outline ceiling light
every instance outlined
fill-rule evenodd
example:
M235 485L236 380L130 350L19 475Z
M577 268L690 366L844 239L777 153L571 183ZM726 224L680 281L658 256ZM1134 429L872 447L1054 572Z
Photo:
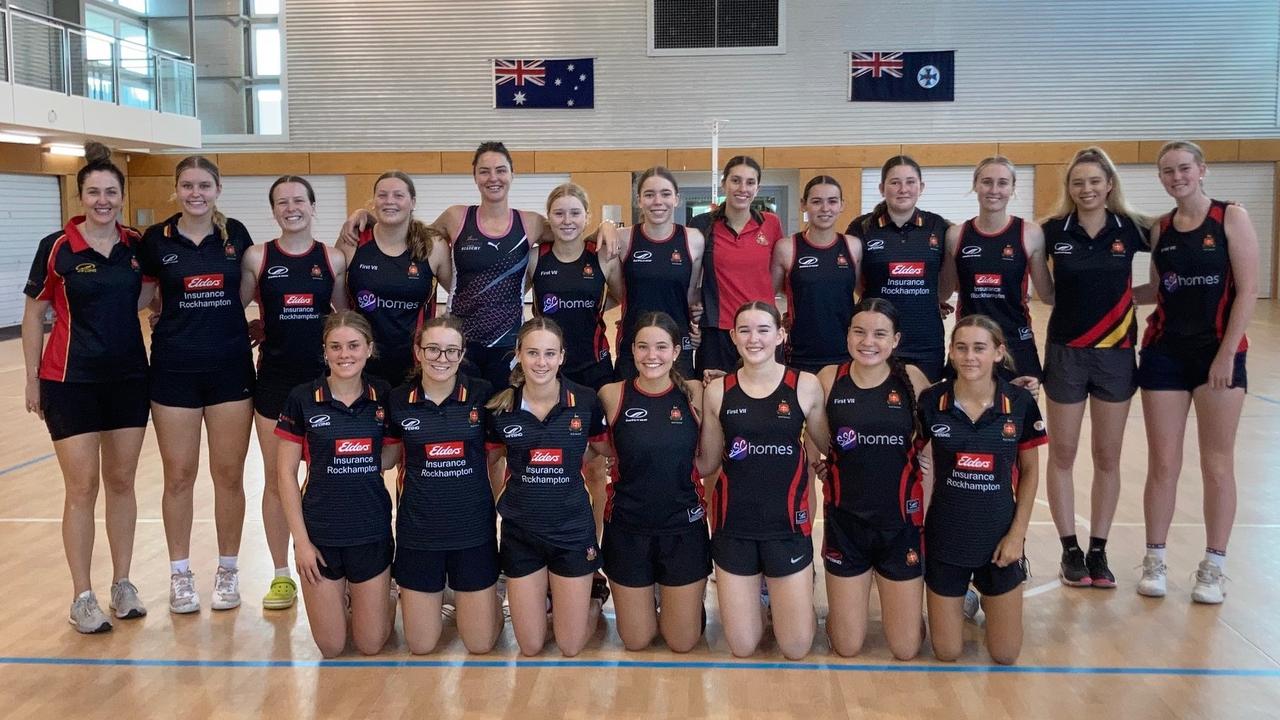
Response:
M38 144L42 141L39 136L16 133L4 132L0 132L0 142L16 144L28 144L33 145Z
M70 144L56 143L46 145L46 149L49 154L56 155L79 157L83 157L85 153L83 146Z

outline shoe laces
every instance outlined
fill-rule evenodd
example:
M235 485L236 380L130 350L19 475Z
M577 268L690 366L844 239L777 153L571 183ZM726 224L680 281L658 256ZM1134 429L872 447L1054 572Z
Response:
M1167 565L1161 560L1150 557L1144 557L1143 561L1140 566L1136 566L1135 569L1140 568L1144 577L1150 577L1163 576L1167 574Z
M237 591L238 568L228 568L219 566L215 575L215 591L223 593L233 593Z
M194 574L190 571L173 574L171 577L173 594L177 596L187 596L195 594L194 581Z
M124 579L112 584L112 592L113 596L121 596L127 594L137 595L138 591L136 587L131 581Z
M1196 583L1211 584L1223 584L1230 579L1217 565L1202 562L1198 568L1192 573L1192 577Z
M98 605L96 596L91 593L89 595L77 596L73 602L72 613L81 614L86 614L91 613Z

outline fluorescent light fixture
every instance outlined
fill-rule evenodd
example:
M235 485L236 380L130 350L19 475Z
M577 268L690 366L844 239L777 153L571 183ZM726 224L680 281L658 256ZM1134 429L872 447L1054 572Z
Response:
M49 154L76 157L83 157L85 154L84 148L79 145L59 143L54 143L46 146L46 150Z
M4 132L0 132L0 142L16 144L26 144L33 145L42 143L39 136L16 133Z

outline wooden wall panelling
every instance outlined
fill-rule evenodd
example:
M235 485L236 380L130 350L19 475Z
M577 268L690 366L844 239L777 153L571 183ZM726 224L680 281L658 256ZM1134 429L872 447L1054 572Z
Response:
M1280 139L1256 139L1239 141L1239 162L1276 161L1280 161Z
M901 152L901 145L868 145L866 146L817 146L771 147L764 148L762 163L766 169L829 167L879 167L888 158Z
M608 204L621 206L622 221L629 224L632 192L632 173L628 171L615 171L611 172L574 172L570 174L570 181L580 185L587 192L591 205L589 209L591 216L589 227L594 228L603 218L603 206ZM545 207L539 207L537 212L545 212Z
M1235 162L1239 160L1240 154L1240 140L1193 140L1204 152L1206 163L1221 162ZM1142 140L1140 144L1140 155L1139 162L1148 163L1155 163L1159 149L1165 144L1166 140Z
M1067 169L1067 164L1040 164L1035 166L1034 189L1034 206L1035 220L1040 220L1048 216L1057 202L1061 192L1063 176Z
M994 143L936 144L901 145L901 153L911 157L924 167L955 167L974 166L984 158L998 154L999 144Z
M366 208L372 197L373 186L382 171L375 174L346 175L346 199L348 215L357 209Z
M225 176L252 175L265 176L291 174L305 175L310 173L310 155L306 153L227 153L220 155L218 163L220 173Z
M578 151L535 151L535 171L539 173L614 172L641 170L654 166L667 164L667 151L663 149L626 149L607 151L586 150Z
M667 150L667 167L674 171L687 171L710 170L710 147L702 148L676 148ZM744 155L755 158L759 161L763 159L765 150L763 147L720 147L718 153L718 164L722 167L725 162L738 155Z
M1128 164L1140 162L1139 141L1101 141L1079 140L1062 142L1044 142L998 143L999 153L1006 156L1016 164L1068 164L1078 150L1094 145L1101 147L1116 164Z
M310 153L310 173L316 175L336 175L365 174L380 175L387 170L400 170L409 174L437 174L441 172L441 152L407 152L389 153Z
M445 174L455 174L468 175L472 174L472 161L475 151L447 151L441 152L441 166L440 173ZM515 173L526 173L535 172L535 153L531 151L511 151Z
M795 227L803 227L803 190L808 181L817 175L829 175L840 183L845 204L845 208L837 220L836 231L843 232L852 220L860 214L862 184L861 180L863 168L826 167L822 168L803 168L799 170L798 191L794 204L798 221Z

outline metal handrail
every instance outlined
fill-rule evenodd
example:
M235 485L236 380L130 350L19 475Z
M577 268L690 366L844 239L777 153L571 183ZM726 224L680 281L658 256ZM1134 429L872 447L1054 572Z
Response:
M71 95L80 95L73 85L73 63L71 51L71 37L80 37L80 48L88 48L88 40L101 40L110 44L111 56L110 99L97 97L87 94L82 96L125 106L121 85L122 49L126 47L140 50L144 54L147 67L146 75L148 88L151 95L150 108L160 112L170 112L187 115L180 103L171 109L166 101L162 67L168 62L173 79L185 74L185 88L190 98L189 116L196 116L195 83L196 79L195 66L189 59L182 55L30 11L0 7L0 16L4 16L5 68L0 80L22 83L18 77L13 39L15 18L56 31L60 42L58 57L61 87L39 86ZM90 80L86 77L84 92L89 94ZM188 68L186 73L179 72L182 67ZM89 58L82 58L87 65Z

